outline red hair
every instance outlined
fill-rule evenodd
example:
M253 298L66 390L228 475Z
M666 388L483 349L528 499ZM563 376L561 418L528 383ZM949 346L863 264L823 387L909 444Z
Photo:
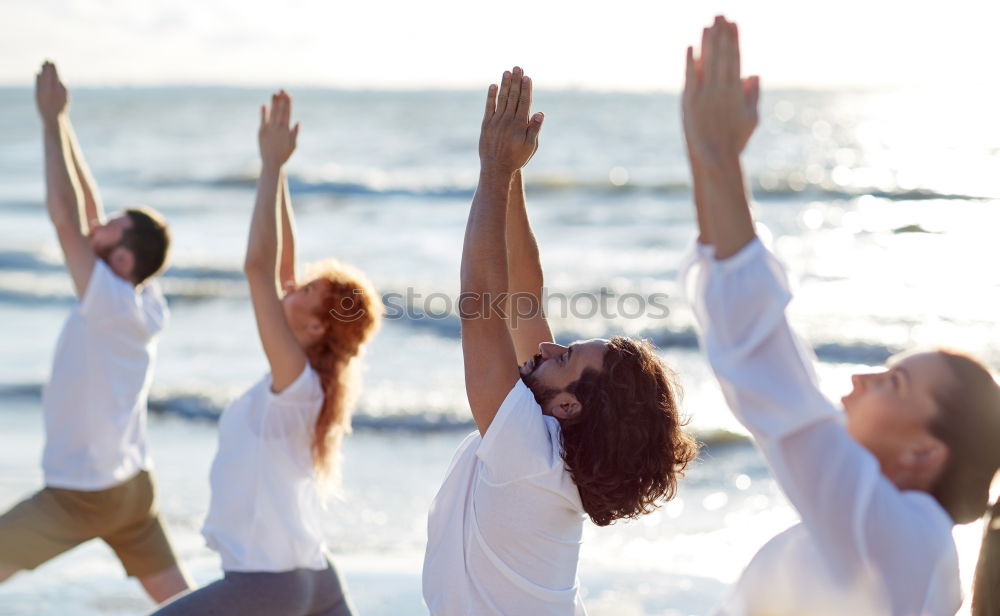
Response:
M331 482L338 487L340 482L340 446L344 435L351 431L350 407L356 392L354 373L354 359L361 354L364 345L378 328L383 310L380 298L368 278L355 268L332 259L313 264L309 269L308 280L325 279L331 284L323 286L321 305L316 315L326 326L323 337L305 350L309 363L319 376L324 392L323 406L316 420L311 448L314 466L323 484Z

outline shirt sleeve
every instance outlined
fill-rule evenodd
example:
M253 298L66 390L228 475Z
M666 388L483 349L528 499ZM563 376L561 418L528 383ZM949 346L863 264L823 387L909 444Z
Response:
M294 434L310 433L323 404L325 396L319 376L311 366L307 363L295 381L278 393L271 392L269 377L265 387L269 403L265 404L266 414L262 424L264 436L271 438L284 438Z
M913 585L929 583L937 563L950 546L950 520L932 498L900 492L881 472L877 459L846 432L840 411L818 389L811 350L792 332L784 311L791 298L786 275L778 260L756 239L726 260L716 260L710 248L700 247L687 266L682 286L692 299L704 349L732 411L755 438L779 483L833 569L848 573L859 566L874 567L890 577L905 571Z
M92 323L111 318L125 310L130 303L134 304L135 291L131 284L115 275L103 259L97 258L83 296L80 301L80 312L83 317Z
M477 449L477 456L482 462L486 472L486 479L495 484L506 483L538 475L552 470L555 466L563 464L557 441L550 431L547 420L556 421L545 416L529 388L519 378L501 406Z

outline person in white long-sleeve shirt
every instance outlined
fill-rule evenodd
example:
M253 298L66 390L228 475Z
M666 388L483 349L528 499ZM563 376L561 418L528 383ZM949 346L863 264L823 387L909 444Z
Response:
M758 79L740 77L737 27L720 16L703 34L700 57L688 49L687 81L683 98L684 123L692 169L700 234L697 248L685 271L684 288L693 302L703 346L731 409L756 439L774 475L803 521L772 539L758 553L715 613L724 615L857 614L941 616L954 614L963 602L952 526L978 519L986 511L990 484L1000 464L1000 390L986 367L965 355L948 351L914 353L892 359L884 372L853 376L853 391L842 399L843 411L819 392L810 349L792 332L784 313L791 296L782 266L754 234L739 158L757 123ZM975 616L1000 613L996 505L991 510L971 604Z

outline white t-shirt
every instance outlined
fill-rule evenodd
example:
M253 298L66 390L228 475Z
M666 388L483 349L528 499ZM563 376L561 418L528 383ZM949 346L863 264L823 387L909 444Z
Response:
M507 396L484 437L472 432L459 447L428 515L428 540L423 571L423 595L432 614L449 616L498 614L543 616L548 615L582 616L586 613L579 595L577 568L585 514L578 490L561 458L560 429L557 419L544 415L529 389L519 380Z
M220 419L218 450L210 472L211 495L209 509L202 531L208 546L219 553L224 571L261 572L278 572L296 569L326 569L327 563L320 525L321 502L318 494L311 449L315 423L323 403L324 394L318 374L307 364L298 378L278 394L271 392L272 379L269 373L226 407Z
M900 490L882 474L876 458L847 433L841 413L818 389L811 350L792 332L784 312L791 297L786 275L778 260L756 239L728 260L716 260L711 247L702 246L685 271L684 289L693 300L704 348L731 410L753 435L783 490L800 515L802 522L775 537L759 551L716 613L728 616L826 614L951 616L959 609L962 598L951 517L928 493Z
M50 487L88 491L104 490L128 480L141 470L152 468L146 442L147 397L151 382L158 335L169 317L166 302L155 281L149 281L138 290L129 282L115 275L102 259L97 259L82 299L73 306L58 339L50 379L42 394L46 439L43 456L44 483Z

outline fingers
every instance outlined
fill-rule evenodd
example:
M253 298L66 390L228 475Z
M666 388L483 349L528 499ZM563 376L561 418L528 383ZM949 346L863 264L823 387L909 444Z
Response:
M55 65L49 59L43 62L40 74L47 79L51 79L54 75L57 79L57 73Z
M711 41L712 28L703 28L702 38L700 52L700 60L702 71L701 77L704 81L708 82L709 67L713 60L713 51Z
M483 120L484 124L492 118L496 112L497 94L497 84L491 84L488 89L486 105Z
M272 120L275 125L279 127L287 127L286 101L284 97L284 91L282 90L273 95Z
M281 103L281 107L280 126L287 128L290 124L290 118L292 101L290 95L282 89L279 94L279 99Z
M734 57L732 46L732 40L728 23L724 21L718 23L717 46L718 52L718 73L717 78L720 83L730 83L733 70L733 63Z
M714 85L731 85L739 82L741 69L739 48L738 31L736 24L726 20L723 16L718 15L712 26L703 30L701 56L701 78L704 83L710 83ZM698 70L698 64L695 60L694 71Z
M291 105L291 97L284 89L272 94L270 109L265 105L261 107L261 125L272 124L279 127L288 128L290 123Z
M685 89L685 93L691 94L697 86L698 77L694 57L693 47L688 45L686 55Z
M522 122L527 122L531 104L532 83L529 77L523 75L521 82L520 94L518 100L517 111L515 115L516 119Z
M517 117L518 109L523 82L523 71L518 67L514 67L510 82L510 88L508 94L508 100L504 110L505 117ZM525 119L527 117L525 112Z
M291 132L291 138L293 150L297 145L297 139L299 132L300 126L300 122L297 122L293 128Z
M511 83L512 75L510 71L505 71L502 78L497 101L496 113L502 115L503 115L506 109Z
M533 114L527 130L526 137L527 143L536 143L544 118L544 114L540 113Z
M709 44L711 51L711 62L706 68L706 81L716 85L722 85L725 80L725 76L729 70L728 65L729 59L724 20L721 16L717 16L715 21L710 29L709 38Z
M746 105L749 111L751 111L754 118L758 117L760 87L759 76L752 76L743 80L742 84Z
M730 74L727 78L732 81L739 81L741 72L741 56L739 42L739 33L737 23L729 22L729 41L730 41L732 57Z

